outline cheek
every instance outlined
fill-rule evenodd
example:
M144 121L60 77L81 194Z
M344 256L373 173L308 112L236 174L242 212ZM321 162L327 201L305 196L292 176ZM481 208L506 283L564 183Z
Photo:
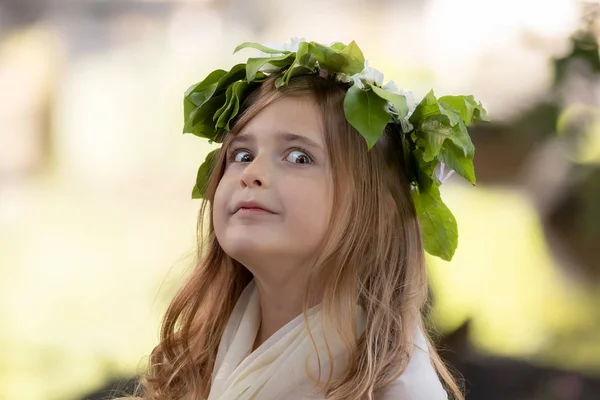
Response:
M223 229L226 223L226 204L227 206L226 199L229 197L227 193L227 186L223 180L221 180L216 190L214 199L213 204L213 213L212 217L216 235L218 238Z
M290 190L286 195L287 208L291 213L290 221L293 230L302 231L297 233L318 237L319 241L326 230L331 212L331 197L329 191L328 186L321 182L305 190L299 191Z

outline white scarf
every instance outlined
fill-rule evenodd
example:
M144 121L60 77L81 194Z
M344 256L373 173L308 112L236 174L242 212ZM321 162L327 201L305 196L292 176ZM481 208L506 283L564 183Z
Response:
M320 306L313 307L308 313L308 320L321 363L320 375L314 346L308 335L302 314L284 326L254 351L252 349L259 327L261 318L258 291L253 280L241 294L233 310L221 339L213 372L212 385L208 400L279 400L324 399L324 393L317 393L314 385L307 375L307 370L322 383L329 377L330 365L322 323ZM446 400L447 396L430 362L425 339L421 330L417 328L415 341L416 346L406 369L399 379L375 396L379 400ZM328 330L328 342L332 353L333 369L332 380L347 367L346 354L342 345ZM359 308L357 319L357 338L361 335L365 328L365 313Z
M314 345L307 333L306 325L302 314L287 324L268 339L253 352L252 348L259 328L261 318L258 291L253 280L243 291L232 312L221 340L213 372L213 380L208 400L249 400L253 399L270 400L324 399L323 392L311 397L317 390L306 374L305 366L314 378L318 378L319 369ZM308 311L308 322L317 347L321 366L321 383L329 378L330 366L321 316L321 306L316 306ZM334 368L332 378L345 369L345 363L343 345L328 332L328 342L331 350ZM364 316L360 312L357 330L359 336L364 329Z

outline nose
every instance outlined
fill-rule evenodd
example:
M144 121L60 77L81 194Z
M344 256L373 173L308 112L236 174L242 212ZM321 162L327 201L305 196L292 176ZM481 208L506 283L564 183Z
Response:
M241 176L240 183L241 187L243 188L247 187L254 188L260 187L265 188L270 186L269 161L264 157L257 157L246 166Z

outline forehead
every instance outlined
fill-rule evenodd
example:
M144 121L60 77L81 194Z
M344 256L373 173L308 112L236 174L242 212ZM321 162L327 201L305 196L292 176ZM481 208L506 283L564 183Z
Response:
M240 132L240 134L252 133L258 140L271 137L278 132L289 132L306 137L321 145L324 145L324 132L321 111L315 101L310 96L288 96L276 100L268 105L249 121Z

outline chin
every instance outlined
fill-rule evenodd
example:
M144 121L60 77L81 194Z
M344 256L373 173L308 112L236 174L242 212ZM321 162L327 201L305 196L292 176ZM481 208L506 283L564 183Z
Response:
M280 254L281 252L277 247L265 242L263 235L249 236L246 235L241 237L228 237L223 240L218 240L221 246L228 255L244 265L251 264L256 260L267 259L272 257L276 254Z

